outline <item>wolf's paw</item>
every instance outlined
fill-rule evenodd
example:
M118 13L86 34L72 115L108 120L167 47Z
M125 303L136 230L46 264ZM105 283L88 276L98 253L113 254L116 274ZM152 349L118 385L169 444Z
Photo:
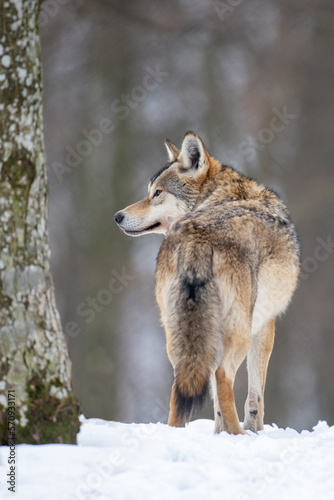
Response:
M245 420L243 426L244 430L249 430L255 433L263 429L263 418L259 415L258 410L252 410L254 411L250 411L248 416Z

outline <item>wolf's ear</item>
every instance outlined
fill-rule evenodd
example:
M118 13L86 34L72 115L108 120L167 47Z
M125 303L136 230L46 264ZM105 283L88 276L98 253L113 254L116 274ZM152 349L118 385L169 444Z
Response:
M200 175L206 173L209 167L209 156L207 151L201 139L194 132L190 131L185 134L185 136L181 148L180 158L182 161L184 168L189 169L193 169L194 175Z
M178 158L180 151L170 140L166 139L165 144L170 162L173 162Z

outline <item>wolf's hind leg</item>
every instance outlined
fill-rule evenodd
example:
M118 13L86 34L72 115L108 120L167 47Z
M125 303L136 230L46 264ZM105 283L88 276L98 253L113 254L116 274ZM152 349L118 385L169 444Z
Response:
M245 405L245 411L244 428L256 432L263 429L264 405L264 391L268 365L274 342L275 330L274 320L270 320L258 333L252 335L251 343L247 358L248 380L248 394Z
M176 427L184 427L186 423L187 419L188 421L191 415L187 415L186 409L180 408L177 391L176 384L175 381L172 388L170 403L170 411L168 421L168 425Z

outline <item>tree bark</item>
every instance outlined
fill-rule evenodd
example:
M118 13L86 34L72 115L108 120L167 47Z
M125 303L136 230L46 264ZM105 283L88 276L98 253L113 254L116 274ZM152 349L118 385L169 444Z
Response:
M7 414L9 389L15 395L16 435L18 442L36 443L59 442L74 443L79 427L79 405L72 391L71 376L71 365L54 298L54 288L50 270L47 213L47 174L43 132L41 59L38 26L40 0L6 0L0 8L0 245L0 439L2 445L8 443Z

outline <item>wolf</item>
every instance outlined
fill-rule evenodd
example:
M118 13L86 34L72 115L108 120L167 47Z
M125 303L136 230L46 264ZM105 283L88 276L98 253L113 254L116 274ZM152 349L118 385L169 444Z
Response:
M185 134L180 150L171 141L166 140L169 162L150 179L147 195L144 199L116 213L113 218L126 235L137 236L152 233L163 233L165 237L158 254L155 278L155 293L166 335L167 354L174 370L174 382L172 387L168 425L182 427L190 420L194 408L201 405L210 387L214 402L215 432L227 431L232 434L244 434L246 430L257 432L263 428L264 406L264 393L268 364L273 347L275 331L275 318L287 308L297 284L300 264L300 249L297 235L286 206L276 193L210 156L201 138L190 130ZM234 378L239 367L247 355L248 389L243 427L239 423L233 391Z

